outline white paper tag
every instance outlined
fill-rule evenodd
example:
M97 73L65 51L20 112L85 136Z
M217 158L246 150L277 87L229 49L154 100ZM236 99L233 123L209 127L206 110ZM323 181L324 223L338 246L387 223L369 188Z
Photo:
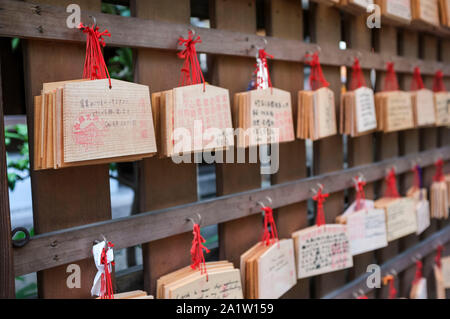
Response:
M101 277L105 272L105 268L103 264L101 264L101 257L103 249L107 246L107 242L103 241L93 246L92 250L95 264L98 270L94 278L93 285L91 289L91 296L100 296L101 292ZM109 272L112 272L111 263L114 259L113 248L108 248L106 256L107 256L107 260Z

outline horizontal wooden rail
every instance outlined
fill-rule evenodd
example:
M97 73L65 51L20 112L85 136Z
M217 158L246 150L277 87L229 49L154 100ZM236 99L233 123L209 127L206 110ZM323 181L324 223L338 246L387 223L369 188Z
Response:
M214 29L200 28L194 28L190 25L172 23L82 11L82 22L91 22L89 15L95 15L97 23L102 29L107 28L112 34L111 38L105 39L109 46L118 46L172 50L178 50L178 40L180 36L186 36L188 28L195 29L196 33L202 38L202 42L197 47L198 51L211 54L241 56L254 58L256 53L255 47L263 45L263 37L251 34ZM385 70L387 61L394 61L396 70L401 73L413 73L414 67L419 66L425 75L432 75L438 70L442 70L445 76L450 76L450 64L389 55L355 50L340 50L337 45L319 47L318 45L299 41L268 37L264 37L267 41L266 51L273 55L275 60L303 62L306 54L320 49L320 55L321 63L325 65L338 66L344 65L351 66L355 57L359 57L362 68L367 69ZM0 0L0 36L32 39L53 40L75 42L85 42L85 35L75 29L69 29L66 25L66 20L69 15L63 7L44 5L34 5L28 2L5 0Z
M418 256L421 259L434 252L439 245L444 245L450 241L450 225L449 225L417 244L411 247L402 253L398 255L381 266L381 278L390 274L399 274L413 265L416 261ZM325 296L324 299L348 299L355 298L355 293L359 295L361 291L366 294L375 288L367 287L367 278L372 273L366 273L337 290Z
M160 239L190 231L192 226L186 219L195 216L198 212L202 217L202 226L212 225L237 219L254 214L259 213L260 209L257 202L264 201L267 196L271 197L273 201L272 208L278 208L309 199L312 195L311 188L317 188L318 183L325 185L325 191L331 193L343 190L353 186L352 178L362 173L368 182L373 182L384 177L388 169L394 166L398 174L410 171L414 162L418 162L425 167L433 164L438 158L442 158L446 161L450 159L450 146L432 150L362 166L273 186L265 189L259 189L166 209L143 213L138 215L95 223L72 228L34 236L26 246L14 250L15 275L21 275L49 268L83 259L91 256L91 250L93 241L101 238L102 234L115 243L115 248L120 249Z

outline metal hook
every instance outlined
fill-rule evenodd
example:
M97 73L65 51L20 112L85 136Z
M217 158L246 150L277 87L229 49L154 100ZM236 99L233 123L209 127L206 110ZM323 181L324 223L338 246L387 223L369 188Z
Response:
M195 29L192 28L188 28L188 31L191 31L194 37L196 34L196 33Z
M271 206L273 202L270 196L266 196L266 198L269 202L269 203Z
M88 16L92 19L93 19L94 23L94 30L97 26L97 24L96 17L92 15Z
M262 37L263 42L264 40L264 46L262 47L257 46L259 45L254 45L254 46L257 50L258 52L261 48L262 49L264 50L267 46L268 42L266 38L264 37Z
M24 233L25 237L26 238L20 239L12 239L12 243L13 247L20 248L24 246L29 242L30 238L30 234L28 230L26 228L22 227L17 227L12 230L11 236L13 237L17 234L16 233L20 232Z
M188 221L192 222L193 226L194 225L196 224L201 225L202 220L202 216L198 213L196 213L198 220L197 224L194 219L190 217L191 218L186 218L187 223Z
M395 277L398 275L397 271L394 269L391 270L391 275Z

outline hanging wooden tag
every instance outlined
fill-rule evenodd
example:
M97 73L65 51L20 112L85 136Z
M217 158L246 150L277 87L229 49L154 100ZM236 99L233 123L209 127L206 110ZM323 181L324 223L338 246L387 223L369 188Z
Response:
M414 115L414 123L416 127L433 126L436 124L436 114L434 104L434 95L432 91L427 89L421 89L410 93L411 94L413 111Z
M340 2L341 6L344 6L349 10L355 13L366 13L367 11L367 7L370 5L374 4L374 0L341 0Z
M412 18L411 5L410 0L376 0L376 4L377 4L381 7L382 17L394 23L403 24L410 24Z
M346 134L355 137L371 133L377 130L377 122L375 108L374 91L366 87L362 87L352 91L344 93L341 97L341 110L340 114L341 118L341 123L340 130L341 134Z
M439 0L439 5L440 21L443 26L450 27L450 0Z
M321 226L313 226L296 232L292 234L294 240L295 246L298 279L305 278L335 271L352 267L353 263L347 231L347 226L336 224L329 224Z
M436 26L440 26L439 11L439 7L438 0L411 0L412 20L415 22Z
M450 287L450 256L449 256L441 259L442 276L442 280L444 288L449 289Z
M413 233L417 232L417 223L416 218L415 201L410 198L393 198L383 197L375 202L375 208L385 209L386 215L387 239L390 242Z
M394 91L390 92L380 92L375 94L375 98L377 117L378 130L382 131L386 133L391 132L409 129L414 127L414 117L410 92Z
M450 126L450 93L446 92L437 92L439 93L434 93L435 108L436 118L436 125L439 126Z
M356 202L355 202L341 215L337 217L336 222L347 226L347 229L350 246L350 251L353 256L388 246L387 240L386 223L385 211L381 209L374 209L374 202L370 200L363 200L362 206L363 205L364 209L355 210Z

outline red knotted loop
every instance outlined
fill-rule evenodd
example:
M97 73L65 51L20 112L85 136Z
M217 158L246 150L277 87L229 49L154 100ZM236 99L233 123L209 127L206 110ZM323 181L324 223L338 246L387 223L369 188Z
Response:
M366 295L360 295L362 296L358 296L357 299L368 299L368 296Z
M190 251L191 255L191 268L195 270L200 268L201 274L206 274L207 280L208 278L206 264L203 252L204 249L208 254L210 251L203 244L207 241L201 236L200 227L198 224L193 224L193 239L191 249Z
M356 193L356 202L355 211L357 211L363 209L365 206L365 196L364 187L366 184L367 183L363 180L357 177L355 185Z
M437 182L441 182L445 180L445 177L443 173L443 165L444 163L442 159L440 159L436 161L435 166L435 174L433 178L434 181Z
M355 58L354 63L352 67L352 72L350 86L350 90L355 90L361 87L365 87L366 83L363 72L360 65L358 58Z
M114 295L112 282L110 268L116 264L113 262L108 262L107 255L107 251L114 246L111 242L108 242L106 246L106 247L103 248L100 259L100 263L104 266L104 274L101 275L101 291L100 298L103 299L114 299Z
M306 57L310 61L306 61L306 63L310 65L311 67L310 79L309 79L311 90L315 90L319 89L323 87L328 87L329 85L324 76L323 73L320 62L319 57L317 52L316 51L313 55L307 54Z
M396 169L392 168L387 175L385 180L386 182L386 188L385 195L383 196L390 198L396 198L400 197L400 195L397 188L397 184L395 170Z
M262 243L266 245L266 246L270 246L272 242L274 242L278 241L278 235L276 225L273 216L273 212L272 208L268 207L263 207L262 209L264 212L264 226L262 239Z
M413 77L410 88L411 91L414 91L422 89L425 87L423 81L421 74L420 68L419 67L415 67L414 70Z
M326 198L330 196L329 195L328 193L322 193L323 188L321 187L320 187L317 193L313 198L313 200L317 202L317 209L316 224L317 226L321 226L326 224L323 206L323 202L324 203Z
M397 295L397 289L395 287L395 279L392 275L392 278L389 279L389 299L396 299Z
M417 284L423 276L423 263L421 261L417 261L416 264L416 270L415 277L413 281L413 284Z
M256 76L256 81L255 85L257 89L262 89L266 87L266 85L265 81L267 80L267 86L271 88L272 88L272 85L269 71L268 66L267 58L273 59L273 56L269 54L263 49L259 49L258 54L259 63L261 63L261 67L257 62L255 66L256 68L254 72ZM267 74L267 78L266 80L264 74ZM259 68L262 67L262 70ZM263 74L260 73L263 72Z
M394 68L394 63L392 62L388 62L387 65L387 72L384 80L384 84L383 91L395 91L399 90L399 86Z
M84 67L83 74L83 78L92 80L108 78L109 82L109 86L111 89L111 79L103 55L101 48L105 46L106 44L103 38L104 36L111 37L111 35L108 30L100 32L98 26L93 25L92 27L86 26L80 23L78 27L81 30L87 35L86 50L86 54Z
M181 70L180 81L180 86L190 85L203 83L205 88L205 83L203 75L198 59L196 50L195 45L202 42L200 36L197 36L195 39L193 33L190 29L187 40L181 37L180 36L178 45L184 45L184 49L178 53L179 58L184 59L183 66Z
M441 268L442 264L441 261L442 253L444 249L445 248L441 245L440 244L437 248L437 251L435 259L435 263L438 268Z
M443 80L443 72L440 70L436 72L433 82L433 91L436 92L445 92L446 90Z

